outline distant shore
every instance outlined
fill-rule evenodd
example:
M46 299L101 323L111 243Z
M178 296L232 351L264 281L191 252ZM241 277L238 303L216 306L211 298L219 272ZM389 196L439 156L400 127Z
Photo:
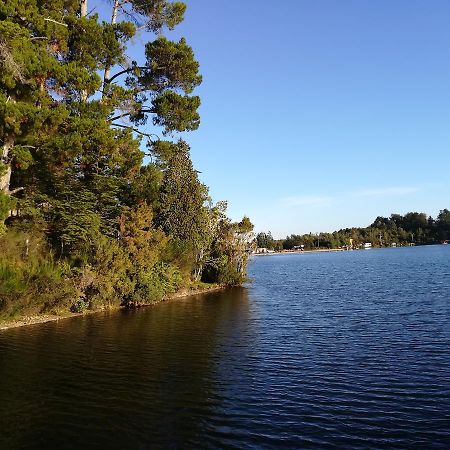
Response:
M16 319L10 319L0 320L0 332L9 329L58 321L71 318L96 314L121 310L126 308L122 306L111 306L111 307L95 310L89 310L81 313L63 312L59 314L39 314L19 317ZM183 289L171 295L166 297L159 301L152 303L139 305L139 308L155 306L165 302L182 299L188 297L225 289L226 286L217 284L217 285L206 286L201 288Z
M340 248L336 249L325 249L303 250L288 250L269 252L256 253L252 253L252 256L267 256L285 254L293 254L314 253L318 253L325 252L323 253L331 252L348 251L345 249Z

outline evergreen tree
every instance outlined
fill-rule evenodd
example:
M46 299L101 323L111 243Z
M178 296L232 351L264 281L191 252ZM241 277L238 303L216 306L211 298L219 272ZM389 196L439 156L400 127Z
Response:
M23 309L49 279L45 273L32 275L37 260L54 275L48 286L61 286L38 307L43 310L65 306L70 293L74 312L97 307L114 301L132 305L160 299L184 285L201 278L204 267L212 261L222 267L209 281L230 283L244 278L246 223L234 224L225 217L219 205L211 206L207 188L200 181L190 159L188 145L183 141L161 141L160 137L197 129L201 120L197 111L201 100L192 93L202 80L192 49L184 38L174 42L161 34L182 22L186 6L182 3L163 0L115 0L101 5L109 8L110 22L101 22L86 0L0 0L0 243L9 259L0 259L0 267L7 266L8 277L0 281L0 298L7 289L13 310ZM130 40L140 33L148 39L136 61L128 61L126 53ZM144 164L146 154L154 159L151 163ZM14 291L12 280L21 280Z

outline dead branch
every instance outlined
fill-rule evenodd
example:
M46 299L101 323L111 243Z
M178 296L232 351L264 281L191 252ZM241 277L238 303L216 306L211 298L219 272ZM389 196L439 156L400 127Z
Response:
M54 22L52 23L58 24L62 26L68 27L68 25L64 23L62 23L50 18L44 18L45 21Z
M12 190L9 191L9 194L12 195L13 195L19 192L24 190L24 187L20 187L16 188Z

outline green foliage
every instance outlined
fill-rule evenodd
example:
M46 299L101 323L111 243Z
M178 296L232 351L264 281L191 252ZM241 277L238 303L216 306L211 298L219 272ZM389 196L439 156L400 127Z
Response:
M29 148L27 148L19 145L15 145L12 151L12 155L14 158L16 167L21 169L23 170L28 168L33 162L33 158Z
M196 112L200 105L200 98L196 96L192 97L180 95L172 91L168 91L156 97L152 102L153 110L156 114L153 119L153 123L164 128L164 135L175 131L190 131L195 130L199 127L200 119L199 114Z
M148 89L159 92L169 89L174 90L178 89L182 90L187 94L191 93L195 87L201 83L202 77L198 74L199 64L195 59L191 47L187 45L186 41L183 37L178 43L170 41L162 36L154 41L147 44L145 50L148 68L140 78L140 82Z
M89 309L96 309L106 306L120 305L124 297L132 295L135 286L134 282L130 277L130 272L133 264L127 252L117 239L112 239L101 235L95 243L94 253L89 264L83 267L80 271L78 278L78 286L80 287L79 296L89 303Z
M38 234L33 235L10 231L7 235L0 239L0 311L2 315L10 317L20 314L28 313L55 312L68 308L76 294L74 286L70 281L70 266L55 261L51 252L46 243L45 237Z
M53 235L62 248L66 247L65 251L74 251L79 249L90 243L99 235L101 219L95 210L95 196L90 191L80 191L76 192L68 191L64 200L59 201L52 209L52 219Z
M173 42L160 33L165 29L172 29L182 21L186 7L184 3L161 0L127 0L110 3L112 23L100 22L97 13L81 14L79 1L0 0L0 207L0 314L11 316L17 314L66 311L80 312L124 304L129 306L151 303L198 282L206 269L212 282L236 284L245 279L246 249L253 225L247 218L235 224L225 217L225 204L211 205L207 187L201 183L190 159L189 146L183 141L172 142L155 139L156 132L165 135L198 129L200 99L192 93L202 80L192 49L183 38ZM130 65L126 55L127 45L142 28L153 34ZM144 143L153 161L144 166ZM139 128L144 124L155 128L152 133Z
M440 211L440 212L435 223L436 230L439 239L443 241L446 240L450 240L450 212L447 208Z
M162 161L164 169L159 195L159 204L156 211L155 224L167 234L184 241L192 242L194 244L198 242L204 234L208 219L205 203L208 199L208 189L201 183L189 157L189 148L185 142L180 141L176 144L170 144L171 151L166 150L169 159Z
M408 213L403 216L399 214L393 214L389 217L377 217L369 227L363 228L348 228L330 233L326 233L298 235L294 234L277 243L284 249L290 250L303 244L305 250L321 248L360 247L365 243L371 243L373 247L382 247L394 245L418 245L439 243L450 239L450 212L444 208L435 220L423 213L413 212Z
M152 221L153 214L151 209L146 203L142 203L135 208L123 215L120 220L120 234L124 249L130 262L128 271L128 275L134 289L128 293L122 292L125 304L145 304L160 300L166 295L174 292L183 285L183 278L179 269L176 265L162 261L162 256L168 244L168 239L162 231L154 228Z
M219 269L217 281L221 284L231 286L237 286L241 284L246 281L246 276L230 261L225 262Z
M241 271L238 266L229 255L221 254L223 255L218 254L218 256L207 264L203 273L202 280L209 283L217 283L228 286L237 286L247 281L247 278L245 272Z
M253 225L248 217L244 217L239 223L231 222L225 215L224 205L218 205L215 216L217 222L209 256L202 275L202 281L209 282L218 282L222 284L233 286L238 285L246 281L246 268L248 260L248 252L254 239L253 234Z
M261 232L257 234L256 239L257 247L260 248L274 249L275 245L275 242L270 232L270 231L267 233Z
M158 32L165 26L171 30L182 21L186 8L186 4L179 2L170 3L163 0L131 0L129 3L131 4L134 11L142 16L146 16L146 29L149 31Z
M71 306L70 311L76 313L81 313L85 312L88 308L89 305L88 304L85 300L81 299L79 299Z
M176 292L183 284L183 279L178 268L174 265L163 263L162 262L157 264L150 270L146 270L139 271L136 275L136 286L131 300L128 300L128 304L136 305L153 303L162 300L165 296Z

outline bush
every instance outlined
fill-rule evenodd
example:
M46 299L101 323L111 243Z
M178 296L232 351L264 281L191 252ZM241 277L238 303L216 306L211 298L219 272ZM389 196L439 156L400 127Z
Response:
M0 237L6 233L6 227L4 222L7 218L9 214L10 210L14 208L16 204L16 199L12 197L7 195L0 191ZM2 173L2 163L0 163L0 177Z
M217 283L229 286L236 286L241 284L247 280L245 274L237 269L237 264L232 262L226 255L223 255L219 258L210 262L205 268L202 275L202 281L208 283Z
M74 287L71 281L70 267L61 262L54 261L53 256L46 245L43 236L38 234L34 235L10 231L7 235L0 239L0 313L4 316L10 317L15 315L45 312L56 312L63 309L67 309L76 296Z
M126 299L125 304L135 306L145 304L154 303L160 301L166 296L174 293L185 284L179 268L172 264L164 263L157 263L151 270L138 272L134 274L135 286L135 290Z
M89 303L82 299L79 299L71 306L70 311L74 313L81 313L87 310L89 306Z

